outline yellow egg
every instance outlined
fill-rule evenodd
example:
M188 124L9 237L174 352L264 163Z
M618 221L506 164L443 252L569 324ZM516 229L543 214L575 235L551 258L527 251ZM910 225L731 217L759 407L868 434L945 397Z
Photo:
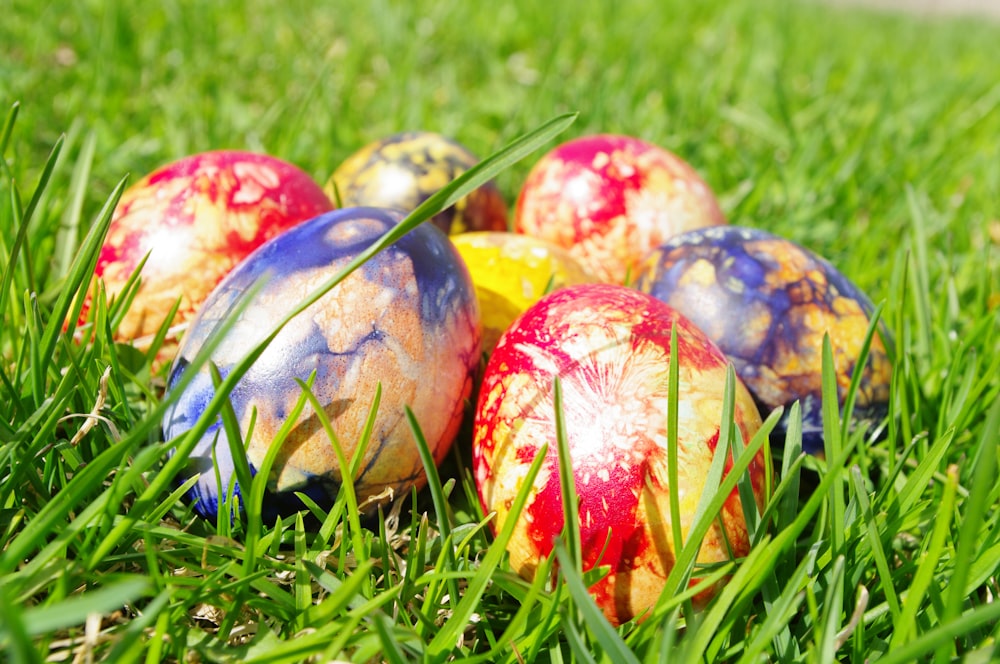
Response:
M470 273L479 300L483 330L483 350L488 353L492 351L499 337L516 318L547 293L571 285L598 282L597 278L584 269L566 250L547 241L519 234L483 231L466 233L452 236L452 241L465 261Z

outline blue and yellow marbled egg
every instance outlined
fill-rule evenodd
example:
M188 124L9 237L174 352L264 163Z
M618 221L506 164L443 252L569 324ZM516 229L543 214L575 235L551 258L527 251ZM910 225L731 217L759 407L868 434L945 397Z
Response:
M410 212L457 177L477 164L480 160L464 146L452 139L434 132L412 131L395 134L366 145L351 155L337 167L325 185L326 195L343 206L372 206L396 208ZM450 235L470 231L507 231L507 206L497 186L491 180L466 195L454 205L436 214L431 222Z
M821 395L823 335L830 335L841 405L853 375L873 310L869 297L825 259L792 242L761 230L730 226L720 226L684 232L662 245L640 265L634 286L673 306L702 329L732 361L738 373L765 413L799 399L803 415L803 445L805 450L816 454L823 450ZM892 367L886 351L886 330L875 336L860 381L854 414L859 419L881 419L886 413ZM784 420L776 432L783 441Z
M377 418L354 485L360 503L374 496L398 495L425 484L425 474L404 410L410 406L437 461L446 454L459 428L479 360L481 330L477 300L466 266L446 236L431 225L423 224L368 261L284 327L230 393L252 472L259 468L274 438L303 393L298 383L315 374L313 390L349 460L360 439L379 383L382 389ZM348 208L320 215L267 242L237 266L209 296L185 337L169 376L169 390L189 371L196 354L256 281L265 280L210 358L224 377L297 305L402 219L398 211L370 208ZM322 506L332 505L342 482L335 451L315 412L308 404L281 448L269 478L264 512L285 514L303 506L293 492L302 492ZM235 472L222 422L216 421L195 447L184 475L202 474L188 494L200 514L213 518ZM169 440L192 428L215 393L209 370L202 367L163 419L163 434Z

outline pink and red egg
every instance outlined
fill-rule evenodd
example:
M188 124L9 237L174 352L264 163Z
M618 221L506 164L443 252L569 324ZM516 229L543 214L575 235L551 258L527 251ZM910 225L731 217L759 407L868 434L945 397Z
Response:
M116 339L144 347L165 322L177 300L180 305L158 360L168 363L176 349L176 334L184 329L213 287L240 261L267 240L305 220L332 209L332 204L317 183L298 167L271 156L249 152L220 150L195 154L163 166L128 188L119 200L96 265L95 278L103 280L109 296L118 296L147 254L137 294L117 329Z
M524 182L515 207L514 224L515 231L548 240L566 248L592 273L610 283L623 284L642 258L669 238L686 230L727 223L711 189L689 164L668 150L634 137L608 134L583 136L559 145L534 165Z
M509 518L518 519L508 547L512 567L530 580L542 558L548 556L565 523L558 466L553 379L561 380L563 417L578 498L584 567L609 566L609 573L589 589L609 620L618 624L641 616L659 597L675 560L671 521L667 420L671 329L677 331L679 373L677 450L681 529L687 533L706 484L708 470L719 441L727 367L726 357L694 324L661 301L622 285L589 284L570 286L539 299L503 334L485 369L474 424L473 471L483 510L497 513L492 524L498 531ZM735 491L727 498L719 518L700 545L699 563L719 562L748 553L749 539L739 494ZM756 407L745 387L736 381L735 420L744 441L749 441L762 424ZM509 510L530 465L546 443L549 450L520 515ZM755 498L761 508L765 493L764 455L753 458L750 468Z

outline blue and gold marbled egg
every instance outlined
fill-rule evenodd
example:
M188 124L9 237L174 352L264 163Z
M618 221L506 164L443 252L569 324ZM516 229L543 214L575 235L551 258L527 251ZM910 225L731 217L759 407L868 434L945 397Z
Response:
M731 226L719 226L692 231L676 236L656 249L639 268L634 286L668 303L697 324L727 355L765 413L799 399L803 415L803 446L807 452L818 453L823 449L821 394L823 336L830 335L841 405L853 375L874 307L866 295L825 259L792 242L760 230ZM859 386L854 414L859 419L881 419L886 413L892 369L881 330L875 335ZM777 432L780 440L786 423L782 421Z
M302 392L296 379L306 381L315 372L313 392L322 405L349 460L360 439L379 383L383 389L374 428L354 483L359 502L424 486L426 476L403 408L410 406L437 461L446 454L459 428L479 360L481 329L477 300L467 269L446 235L424 223L370 260L284 327L231 392L231 398L254 474ZM170 374L168 390L177 384L208 337L222 324L243 293L262 277L264 283L210 357L224 376L298 304L402 219L398 211L372 208L348 208L320 215L269 241L241 262L209 296L185 337ZM322 506L332 505L342 481L334 447L308 404L279 452L269 479L264 513L287 513L303 506L293 492L302 492ZM186 475L202 474L188 494L200 515L213 518L235 472L224 428L217 420L198 443L188 462ZM170 440L192 428L215 393L209 370L203 367L169 410L163 421L163 436Z
M410 212L457 177L477 164L480 160L463 145L441 134L424 131L412 131L395 134L369 144L354 153L338 166L325 185L326 195L343 206L371 206L395 208ZM433 217L431 222L446 233L453 235L469 231L507 231L507 206L497 186L490 180Z

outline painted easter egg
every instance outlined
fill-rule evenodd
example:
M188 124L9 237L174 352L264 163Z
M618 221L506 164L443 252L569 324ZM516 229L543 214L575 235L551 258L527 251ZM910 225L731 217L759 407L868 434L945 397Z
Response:
M585 268L607 282L621 284L647 254L672 236L688 230L727 223L715 197L708 186L689 164L665 149L633 137L602 134L578 138L559 145L534 165L524 183L516 203L514 221L515 231L545 239L569 249Z
M414 131L396 134L369 144L347 158L334 172L324 188L331 200L340 201L343 206L368 206L398 208L408 213L457 177L478 163L478 158L464 146L449 138L433 132ZM507 231L507 206L496 185L491 181L481 186L458 201L455 205L436 214L430 221L446 233L455 234L470 231Z
M639 616L656 602L676 559L672 541L667 425L671 329L677 330L678 394L677 479L682 531L687 532L706 484L706 476L719 440L728 363L724 355L691 322L657 299L626 287L607 284L587 284L568 287L539 299L503 334L485 369L474 424L473 459L474 477L484 512L497 512L492 525L499 530L508 518L518 519L508 547L512 567L530 580L541 558L548 555L565 524L558 467L553 378L561 380L563 418L578 499L584 568L607 565L611 571L589 589L609 620L617 624ZM734 490L701 545L698 560L706 564L745 555L750 546L739 494ZM734 418L744 441L749 441L762 423L748 390L736 381ZM548 443L547 454L521 514L509 513L527 470L543 445ZM756 500L763 503L765 486L763 453L753 458L750 470Z
M236 151L212 151L189 156L160 168L127 189L119 200L95 269L95 278L102 279L110 296L118 296L146 255L140 286L117 331L116 339L144 349L166 320L177 301L181 302L159 360L166 363L174 356L177 334L184 330L210 291L234 266L258 246L296 224L333 208L318 184L296 166L267 155Z
M738 373L765 412L799 399L803 417L803 447L814 454L823 451L821 392L823 336L829 333L841 402L857 368L857 361L873 310L869 297L825 259L790 241L761 230L732 226L696 230L673 238L651 254L638 271L635 286L669 304L699 325L733 362ZM857 394L855 416L865 419L880 419L886 414L892 367L885 347L884 329L873 340ZM783 421L772 436L783 441L787 421Z
M483 352L491 352L499 337L516 318L545 294L569 285L596 282L596 278L585 270L566 250L549 242L520 234L482 231L461 234L452 237L452 241L468 266L479 300L483 326Z
M440 461L456 436L479 362L480 328L477 300L465 265L444 233L425 223L373 257L281 329L230 394L251 469L256 473L276 436L303 393L298 382L315 376L312 388L349 460L358 446L379 384L381 388L380 404L354 486L359 502L396 495L424 485L426 477L404 409L410 407L436 460ZM402 219L398 211L368 208L345 208L316 217L267 242L236 267L210 295L185 336L167 383L171 391L190 370L191 362L213 332L219 329L245 292L261 279L263 283L210 358L224 376L272 331L276 323ZM286 513L303 506L293 492L302 492L327 509L338 494L342 479L334 448L314 410L307 405L282 446L269 476L265 513ZM225 431L217 420L194 448L184 475L202 474L188 494L200 514L214 519L223 492L235 474ZM191 429L216 391L207 368L201 368L163 418L163 434L169 440Z

